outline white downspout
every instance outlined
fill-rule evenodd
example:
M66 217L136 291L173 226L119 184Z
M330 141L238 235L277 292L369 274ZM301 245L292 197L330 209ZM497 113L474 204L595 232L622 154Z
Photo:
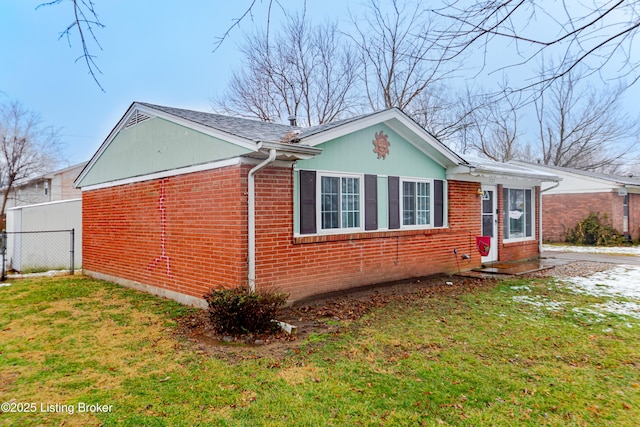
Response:
M256 277L255 256L255 175L258 171L274 161L276 158L276 149L270 149L268 158L257 165L249 171L248 176L248 281L249 289L251 293L255 292L255 281Z
M538 214L539 221L539 225L538 229L539 231L539 254L541 254L543 250L543 241L542 226L543 222L542 221L543 207L542 202L543 204L543 195L542 193L550 190L555 188L559 186L560 182L558 181L553 185L543 190L541 187L539 198L539 216Z

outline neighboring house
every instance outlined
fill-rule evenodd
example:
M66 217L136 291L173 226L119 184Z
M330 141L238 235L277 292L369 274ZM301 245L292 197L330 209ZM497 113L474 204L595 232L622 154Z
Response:
M563 242L568 230L572 229L592 212L599 213L601 217L607 216L611 226L635 241L640 239L640 178L627 177L591 172L568 168L518 162L512 162L517 165L555 174L562 179L558 184L543 184L543 211L542 218L543 240L553 242Z
M275 288L288 293L292 301L316 294L389 281L469 269L486 262L536 258L539 254L537 217L540 185L544 181L557 181L557 176L516 166L484 161L468 161L455 154L398 109L390 109L346 120L308 128L269 123L134 102L78 177L76 185L82 188L83 266L84 273L194 305L205 306L202 296L213 287L242 285L252 288ZM488 245L481 245L485 255L482 259L476 248L476 238L485 235Z
M81 197L81 191L74 187L74 181L88 162L84 162L40 176L16 183L12 187L7 200L6 209L15 207L55 201L74 199Z

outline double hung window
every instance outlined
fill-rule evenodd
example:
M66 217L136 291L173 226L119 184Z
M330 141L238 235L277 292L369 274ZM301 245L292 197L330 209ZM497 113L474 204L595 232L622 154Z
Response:
M526 239L534 237L534 208L535 204L533 199L534 193L531 189L524 189L504 188L503 192L504 210L504 240Z
M402 180L402 226L429 225L432 223L431 218L431 190L429 182Z
M321 229L351 229L360 227L361 198L360 177L334 176L325 176L321 175L320 195L321 201L320 211L321 223Z

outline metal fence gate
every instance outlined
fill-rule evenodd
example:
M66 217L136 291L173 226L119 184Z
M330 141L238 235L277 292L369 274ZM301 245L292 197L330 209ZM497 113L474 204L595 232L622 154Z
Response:
M2 231L1 239L2 267L1 280L5 281L7 272L16 272L21 274L44 272L54 270L68 270L72 275L74 271L75 239L75 229L69 230L37 231L10 232Z

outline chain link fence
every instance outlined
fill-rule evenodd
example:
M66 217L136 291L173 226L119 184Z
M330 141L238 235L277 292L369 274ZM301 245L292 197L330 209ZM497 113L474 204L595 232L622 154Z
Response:
M73 274L74 270L75 241L75 229L69 230L39 231L10 232L2 231L2 269L1 280L5 280L8 272L23 274L45 272L53 270L65 270Z

